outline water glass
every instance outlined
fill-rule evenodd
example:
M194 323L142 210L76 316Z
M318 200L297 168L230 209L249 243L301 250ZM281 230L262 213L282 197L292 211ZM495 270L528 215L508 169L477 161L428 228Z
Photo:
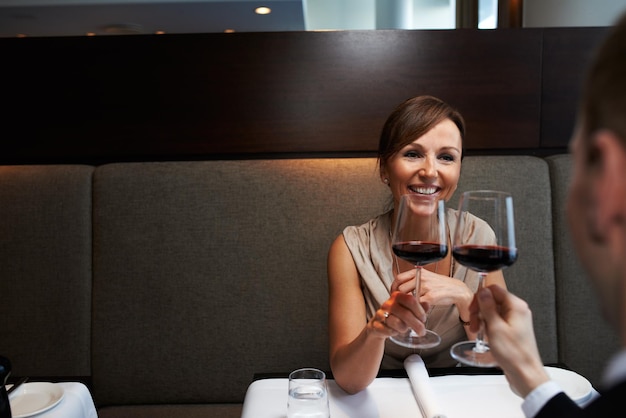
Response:
M328 395L326 383L326 376L323 371L313 368L303 368L291 372L289 376L288 418L330 418Z

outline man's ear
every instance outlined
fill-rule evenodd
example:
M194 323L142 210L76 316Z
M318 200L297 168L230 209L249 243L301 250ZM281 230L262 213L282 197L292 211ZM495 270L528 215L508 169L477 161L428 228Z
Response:
M594 195L598 213L597 224L598 230L607 232L613 222L624 223L626 220L626 148L623 141L611 130L600 130L593 135L592 146L595 150L597 159L593 173L588 174L596 177L590 182L594 190L588 191Z

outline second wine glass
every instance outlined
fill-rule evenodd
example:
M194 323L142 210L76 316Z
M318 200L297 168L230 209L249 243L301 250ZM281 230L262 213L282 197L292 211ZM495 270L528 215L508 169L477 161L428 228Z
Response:
M401 197L392 237L392 250L396 256L413 264L416 270L416 285L414 293L419 301L422 266L436 262L446 257L448 250L448 245L444 202L435 200L426 196L414 194L408 194ZM389 338L397 344L411 348L428 348L436 346L441 342L440 336L431 330L426 330L426 335L420 336L411 329L404 334L391 337Z
M477 291L484 287L484 279L488 273L500 270L513 264L517 258L517 249L515 240L513 204L512 196L505 192L486 190L466 192L462 194L459 203L458 219L452 245L452 254L456 261L470 269L478 272L479 279ZM495 367L497 363L490 352L488 344L483 340L483 325L482 323L475 341L460 342L452 346L450 353L453 358L467 365L482 367Z

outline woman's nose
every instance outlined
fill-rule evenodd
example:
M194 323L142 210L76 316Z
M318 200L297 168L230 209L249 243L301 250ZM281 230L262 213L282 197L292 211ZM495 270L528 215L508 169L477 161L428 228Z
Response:
M429 177L433 177L437 176L436 165L432 158L424 158L424 163L420 169L419 168L418 173L420 176Z

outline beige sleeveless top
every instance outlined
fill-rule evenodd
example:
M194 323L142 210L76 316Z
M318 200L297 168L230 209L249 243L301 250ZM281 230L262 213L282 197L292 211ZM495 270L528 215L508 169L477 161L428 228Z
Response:
M344 229L343 236L354 260L360 276L368 321L389 297L391 285L394 279L393 258L390 242L390 233L392 210L358 226L349 226ZM411 349L400 346L387 339L381 369L402 369L404 360L410 354L417 353L422 357L428 367L452 367L458 363L449 355L450 347L457 342L468 339L463 326L459 320L459 315L455 305L435 305L429 315L427 326L442 337L441 345L428 349ZM478 285L478 274L457 263L452 261L452 277L462 281L474 292ZM476 226L471 231L476 243L493 243L493 234L488 226L478 218L472 217ZM447 208L446 215L450 237L454 236L457 210Z

